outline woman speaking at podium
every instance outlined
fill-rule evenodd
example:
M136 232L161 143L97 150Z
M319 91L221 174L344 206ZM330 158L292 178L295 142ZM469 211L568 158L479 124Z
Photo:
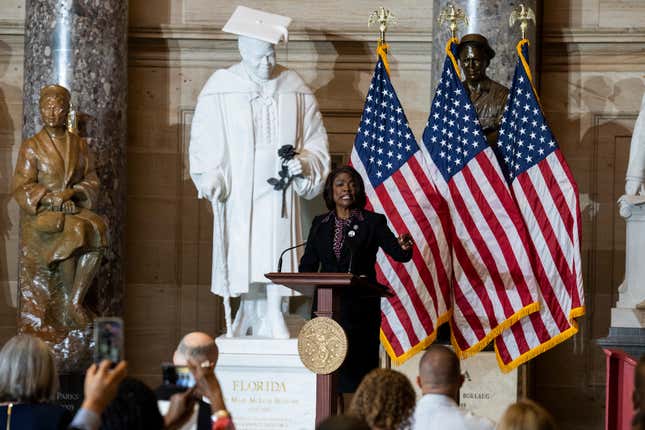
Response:
M397 238L389 228L384 215L365 210L366 198L363 180L356 170L349 166L343 166L334 170L327 178L323 194L324 199L329 212L315 217L312 224L304 254L300 261L299 272L350 272L358 276L365 276L370 282L376 282L375 264L377 251L381 248L396 261L405 262L411 260L413 243L410 235L406 233ZM367 297L352 289L344 290L341 298L340 323L348 337L348 356L339 370L339 393L353 393L364 376L371 370L379 366L379 336L381 316L379 297ZM314 310L316 305L316 299L314 295Z

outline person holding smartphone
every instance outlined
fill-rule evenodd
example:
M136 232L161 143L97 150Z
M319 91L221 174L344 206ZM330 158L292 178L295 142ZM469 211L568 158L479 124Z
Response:
M207 360L200 363L193 359L189 359L187 364L196 381L196 388L198 392L209 400L212 415L211 416L212 423L211 430L236 430L232 418L227 409L224 400L220 384L215 374L214 368L216 363Z
M190 332L183 337L173 355L173 364L162 365L163 378L164 382L154 390L158 400L159 409L163 413L169 408L171 395L189 390L196 383L187 363L190 358L199 363L207 362L216 364L218 357L218 350L213 338L204 332ZM182 428L184 430L211 430L211 406L198 397L196 411Z

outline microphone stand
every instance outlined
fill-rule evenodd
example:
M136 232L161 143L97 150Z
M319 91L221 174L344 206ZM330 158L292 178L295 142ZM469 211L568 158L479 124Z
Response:
M280 274L282 270L283 258L286 252L303 246L307 244L309 242L304 242L302 243L301 243L285 249L280 255L277 266L277 272Z
M345 239L350 252L350 259L348 267L348 273L352 273L353 265L353 260L356 250L357 244L355 241L356 231L354 230L349 230L346 234L346 239Z

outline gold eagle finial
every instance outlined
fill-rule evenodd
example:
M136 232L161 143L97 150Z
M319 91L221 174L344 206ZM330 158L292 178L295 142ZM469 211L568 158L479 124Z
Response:
M469 25L469 21L468 18L462 9L456 8L453 3L449 3L440 13L438 19L439 26L445 23L445 22L449 23L448 28L450 29L452 38L456 38L458 27L458 22L461 21L466 25Z
M389 9L385 9L382 5L379 8L373 11L370 15L368 19L368 27L378 23L379 27L379 37L378 41L379 45L384 44L385 42L385 34L387 30L389 25L397 23L396 18Z
M522 39L526 39L526 30L528 26L528 22L532 20L535 25L536 22L535 13L530 7L526 7L524 4L520 4L517 8L512 11L509 17L509 26L513 27L517 21L520 21L520 27L522 35Z

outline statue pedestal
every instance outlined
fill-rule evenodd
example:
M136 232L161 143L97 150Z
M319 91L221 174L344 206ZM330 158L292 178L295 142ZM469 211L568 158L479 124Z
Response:
M645 322L645 196L629 196L625 195L619 200L620 208L620 215L626 220L626 256L625 279L619 288L619 300L611 311L611 327L644 328Z
M608 337L596 340L598 344L606 350L621 350L636 358L645 353L645 196L632 196L624 195L619 199L620 215L626 220L626 256L625 279L618 289L619 298L615 306L611 310L611 324Z
M235 338L221 337L215 339L219 349L219 356L216 372L221 385L226 405L234 418L237 430L277 428L275 429L311 429L315 428L316 404L316 375L303 366L298 354L297 339L272 339L255 337Z
M633 411L631 397L633 389L634 371L638 358L645 353L645 196L632 196L624 195L619 199L620 215L626 220L626 257L625 278L618 290L620 298L611 310L611 324L608 336L597 340L606 355L606 404L605 429L629 428Z
M81 406L84 396L84 388L85 372L75 372L73 373L61 373L59 376L60 385L56 395L55 403L69 410L73 416Z

